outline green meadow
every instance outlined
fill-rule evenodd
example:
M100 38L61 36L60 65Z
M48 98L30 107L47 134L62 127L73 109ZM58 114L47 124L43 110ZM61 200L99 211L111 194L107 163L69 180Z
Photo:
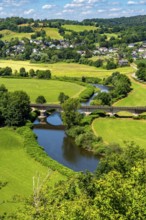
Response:
M103 78L107 77L113 73L113 72L118 71L124 74L128 74L133 73L134 69L131 67L123 67L111 70L107 70L102 68L98 68L86 65L79 64L75 63L63 63L61 62L53 64L46 64L48 63L41 64L31 63L28 61L22 61L4 60L0 60L0 67L4 67L8 66L12 68L14 72L16 70L18 70L19 71L21 67L24 67L27 71L33 68L35 70L41 69L44 70L48 69L51 70L53 76L59 76L78 77L83 77L81 76L90 77L96 77Z
M120 100L113 105L118 106L146 106L146 84L143 84L136 81L130 77L130 78L132 82L132 87L133 89L126 98Z
M118 71L121 73L126 74L130 78L132 82L132 86L133 90L131 91L127 97L114 104L117 106L145 106L146 104L146 85L138 82L134 80L131 76L131 75L135 70L131 67L123 67L111 70L106 70L102 68L98 68L86 65L79 64L75 63L61 63L61 62L53 64L41 64L31 63L28 61L22 61L4 60L0 60L0 67L4 67L9 66L13 69L13 73L16 69L17 70L19 71L21 67L26 67L24 68L28 71L33 68L35 70L40 69L44 70L48 69L52 71L52 76L56 76L60 77L64 76L73 77L83 77L81 76L90 77L97 77L102 79L107 77L111 75L113 72ZM35 81L36 85L36 88L34 82L32 81L27 81L33 84L32 91L34 86L34 90L40 86L39 82L43 84L44 89L40 89L37 94L42 91L43 94L46 94L46 99L47 97L48 102L57 102L57 96L59 92L59 88L60 89L70 96L73 96L80 93L81 89L77 90L73 89L73 91L70 89L74 88L74 83L73 86L68 88L67 83L66 86L58 87L58 90L56 95L55 93L55 98L48 94L47 92L47 88L46 88L49 82L51 83L51 81L45 81L44 84L40 81ZM10 89L14 90L15 88L15 84L13 88L9 85L8 80L0 78L0 82L6 83ZM20 88L18 89L27 87L26 83L22 83L25 81L21 81L22 84L18 86ZM52 86L50 84L50 88L49 91L52 91L52 87L55 88L56 89L53 82L52 81ZM36 96L35 94L30 94L32 98L33 102ZM28 93L30 93L28 87L27 89ZM28 82L28 84L29 88L30 86ZM58 84L56 84L57 88ZM75 91L75 93L72 92Z
M124 141L129 141L129 142L133 141L134 142L138 145L146 149L146 140L145 136L146 132L146 121L144 120L123 119L118 119L104 118L100 118L93 121L92 127L95 134L102 137L105 143L117 143L121 145L121 146L124 145Z
M15 196L20 197L20 199L30 196L33 192L33 178L37 178L39 174L41 183L50 172L48 168L43 166L32 158L27 154L24 148L24 141L22 137L13 130L9 128L0 128L0 146L1 150L0 155L0 174L1 172L0 181L3 182L7 182L6 186L0 190L0 214L6 212L11 212L16 210L16 208L24 204L20 201L15 201ZM50 184L54 184L58 181L64 178L62 175L57 172L51 174Z
M0 33L1 34L4 36L0 39L4 41L9 41L13 38L17 38L21 39L25 37L28 38L30 38L33 33L19 33L8 30L1 30Z
M77 32L81 32L87 30L88 31L93 30L97 30L98 28L93 26L89 26L75 25L63 25L62 27L66 29L67 30L71 30Z
M64 38L59 34L59 33L57 28L50 28L48 27L44 28L34 28L34 30L35 32L33 33L19 33L12 31L5 29L7 30L1 30L0 33L1 34L4 36L0 39L5 41L9 41L13 38L17 38L21 39L25 37L27 38L31 38L31 35L34 34L36 31L44 30L46 31L46 35L52 39L56 39L59 40Z
M36 28L33 30L38 31L43 30L47 33L45 34L52 39L55 39L60 40L64 38L59 34L59 33L57 28L44 27L46 28L42 27L44 28Z
M22 79L4 78L0 78L0 84L4 84L9 91L23 90L24 91L30 96L31 102L33 102L34 103L36 99L39 95L44 95L48 103L57 103L58 101L58 97L61 91L62 92L63 92L70 97L76 97L86 88L84 87L74 83L60 81L54 80L48 80L28 79Z

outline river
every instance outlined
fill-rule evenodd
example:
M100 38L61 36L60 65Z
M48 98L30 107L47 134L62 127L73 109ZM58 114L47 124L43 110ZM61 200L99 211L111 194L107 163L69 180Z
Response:
M43 125L43 124L40 125L38 120L37 119L34 123L34 127L33 132L37 135L38 139L38 143L43 147L48 155L55 160L67 167L75 171L84 171L88 170L92 172L95 171L97 166L99 162L99 158L98 157L93 155L92 153L82 149L77 146L72 138L68 137L65 133L64 127L62 125L62 121L59 113L56 112L47 118L47 123ZM103 91L108 92L108 88L105 86L96 84L95 86ZM88 102L84 103L84 105L90 105L91 100L92 100L95 95L93 95Z

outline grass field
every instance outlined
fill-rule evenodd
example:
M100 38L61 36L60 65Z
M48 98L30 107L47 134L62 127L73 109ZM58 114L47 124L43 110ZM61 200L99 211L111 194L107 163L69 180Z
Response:
M122 99L114 104L116 106L146 106L146 85L135 81L135 80L130 77L130 78L132 82L132 87L133 89L126 98Z
M55 39L60 40L64 38L59 34L59 33L57 28L52 28L46 27L44 28L37 28L33 29L36 31L45 30L46 31L46 35L52 39Z
M104 78L112 74L113 72L118 71L124 74L128 74L133 73L134 69L131 67L124 67L111 70L107 70L102 68L91 67L91 66L74 63L64 63L46 64L35 64L31 63L28 61L20 61L4 60L0 60L0 67L4 67L9 66L14 70L12 71L19 70L20 70L21 67L25 67L26 70L30 70L32 67L34 70L41 69L50 69L52 73L53 76L61 76L80 77L84 76L89 77L95 77Z
M118 38L118 35L114 33L105 33L100 35L106 35L108 40L112 37Z
M37 177L38 174L40 174L40 181L42 181L50 171L49 170L48 168L43 166L28 155L23 147L23 138L16 133L16 132L11 129L7 128L1 128L0 131L0 146L1 150L0 155L0 171L1 175L0 177L0 181L5 182L7 182L7 185L0 190L0 213L14 211L18 206L23 204L17 202L13 202L12 200L15 195L20 195L21 198L27 197L32 194L33 190L33 177ZM53 173L52 173L51 177L50 184L53 184L61 179L63 179L63 176L57 172Z
M44 95L48 103L57 103L58 101L58 97L60 93L60 92L64 92L67 95L71 97L76 97L86 88L84 87L73 83L60 81L52 80L48 80L28 79L18 79L0 78L0 84L4 84L9 91L23 90L24 91L30 96L31 102L33 102L34 103L36 99L39 95Z
M117 61L117 57L116 59L115 56L112 54L108 55L100 55L94 56L90 58L87 59L94 61L98 60L98 59L103 60L106 62L104 63L108 63L105 61L107 59L108 60L112 58L116 61Z
M93 30L97 30L98 28L93 26L89 26L75 25L63 25L62 27L66 29L67 30L71 30L77 32L81 32L87 30L88 31Z
M30 38L32 34L33 34L36 32L32 33L19 33L8 30L1 30L0 33L1 34L4 36L0 39L2 40L9 41L13 38L17 38L21 39L25 37L28 38ZM59 33L57 28L52 28L46 27L48 28L34 28L34 31L38 31L42 30L42 29L46 31L46 35L51 38L53 39L57 39L58 40L63 39L63 38Z
M138 145L146 149L146 140L145 136L146 132L146 121L142 120L124 119L116 119L104 118L100 118L98 119L97 119L93 122L92 127L96 135L99 136L103 137L103 140L107 143L118 143L122 145L124 141L133 141Z
M29 37L33 34L31 33L18 33L8 30L2 30L1 32L0 30L0 34L1 34L4 36L0 39L4 41L5 39L5 41L9 41L13 38L17 38L21 39L25 37L27 38L31 38Z

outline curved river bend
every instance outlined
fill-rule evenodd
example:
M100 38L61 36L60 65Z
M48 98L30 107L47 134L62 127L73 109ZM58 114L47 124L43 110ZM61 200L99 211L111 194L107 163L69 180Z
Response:
M40 125L38 120L37 119L34 123L34 127L33 132L37 135L38 139L38 143L43 147L48 155L53 159L75 171L83 171L88 170L92 172L95 171L96 168L99 162L99 158L91 153L82 149L77 146L76 145L73 139L69 137L65 134L64 128L62 125L62 121L60 117L59 113L56 112L47 118L47 124L43 125ZM108 91L108 88L104 86L100 85L94 85L99 88L103 91ZM90 104L91 101L95 95L93 95L89 101L83 104L87 105L91 105Z

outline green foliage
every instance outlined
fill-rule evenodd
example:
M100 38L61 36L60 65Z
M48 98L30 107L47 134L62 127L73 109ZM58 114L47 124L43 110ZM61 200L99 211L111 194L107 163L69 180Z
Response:
M20 76L25 77L29 76L28 75L28 74L23 66L21 69L20 67L20 73L19 71Z
M61 115L62 115L62 119L65 126L66 125L67 128L71 128L72 126L77 125L80 123L82 116L77 110L79 109L80 104L78 99L69 98L69 99L65 101L62 105L62 107L63 111Z
M25 141L24 142L24 146L28 154L43 165L46 166L55 171L56 170L62 174L66 176L70 176L74 173L71 170L65 167L59 163L50 158L46 153L43 148L39 146L36 140L36 136L35 135L31 130L29 127L25 126L26 127L17 128L17 132L23 137Z
M50 79L51 77L51 71L49 70L37 70L36 72L37 78L42 79Z
M133 168L139 165L140 162L141 166L145 165L144 164L144 161L146 157L146 153L145 153L144 149L140 149L138 146L134 146L133 142L126 147L126 149L121 149L119 148L118 152L116 151L107 151L107 153L106 157L102 158L100 164L99 162L99 166L97 168L96 174L98 177L105 174L106 173L108 173L114 170L118 171L119 172L125 177L128 175L130 175L131 168ZM144 166L143 169L145 169ZM146 179L143 180L146 181Z
M85 116L81 121L81 125L84 125L82 126L87 125L91 125L94 119L98 118L100 116L97 114L90 114L92 115Z
M82 119L81 124L81 126L74 126L69 129L66 131L67 135L68 135L74 138L75 140L76 145L82 148L93 152L93 153L97 153L98 146L102 145L103 144L102 142L102 138L100 137L95 136L93 132L90 127L89 127L86 122L86 125L85 123L84 120L85 119ZM84 127L84 123L85 125L85 126ZM93 121L93 118L92 119Z
M85 133L86 127L80 126L74 126L72 127L66 131L67 135L74 138L81 134Z
M146 65L143 66L145 67L141 67L137 70L136 75L138 78L139 79L145 81L146 81Z
M59 100L60 104L63 104L68 98L69 100L69 96L66 95L62 92L61 91L58 97L58 102Z
M5 125L12 126L17 126L24 125L29 118L30 112L30 100L28 96L25 92L21 91L17 91L10 93L6 92L1 95L0 98L0 112L2 117L5 124Z
M129 146L119 154L120 153L114 153L114 155L109 154L107 157L102 159L96 173L92 174L90 172L82 173L72 177L66 181L61 182L52 190L45 184L43 188L39 191L37 191L37 197L33 196L27 203L24 211L20 211L15 215L15 219L20 219L20 217L26 219L52 219L65 220L69 219L80 220L112 220L119 219L126 220L145 219L146 217L145 207L146 203L146 191L145 187L146 179L145 166L144 168L145 153L137 147ZM128 163L128 158L130 159Z
M80 93L79 98L81 102L86 102L94 93L94 87L92 86L87 86L85 90L84 91Z
M81 57L79 61L80 64L83 64L96 67L98 68L103 66L103 60L99 59L95 61L89 60L91 59L86 59L85 57ZM93 55L89 56L90 57ZM87 55L86 56L87 58Z
M8 91L4 84L1 84L0 87L0 96L4 93Z
M111 89L108 93L104 92L99 92L94 98L94 99L91 104L94 105L110 105L119 99L120 99L127 96L127 95L131 90L131 82L129 78L125 75L118 72L114 72L111 76L107 77L104 82L107 85L112 86L112 91Z
M11 76L12 74L12 68L10 67L6 67L4 68L0 68L0 76Z
M36 98L36 103L41 104L47 103L46 102L46 100L44 96L41 95Z
M106 69L108 70L112 69L116 69L117 68L117 64L116 64L112 61L108 61L106 65Z
M105 92L100 92L97 94L98 95L94 97L94 100L99 100L100 101L99 104L102 105L111 105L111 103L112 99L110 94ZM95 104L97 105L96 101Z
M85 132L79 135L75 138L75 143L79 146L90 151L93 151L96 144L99 144L99 142L102 142L102 138L100 137L96 137L93 133L92 131L88 131L86 132Z
M115 72L105 80L105 84L108 85L110 85L114 88L110 91L111 99L112 97L112 102L114 102L114 101L127 96L127 95L131 90L131 82L129 78L126 75L122 74L118 73L120 72Z

